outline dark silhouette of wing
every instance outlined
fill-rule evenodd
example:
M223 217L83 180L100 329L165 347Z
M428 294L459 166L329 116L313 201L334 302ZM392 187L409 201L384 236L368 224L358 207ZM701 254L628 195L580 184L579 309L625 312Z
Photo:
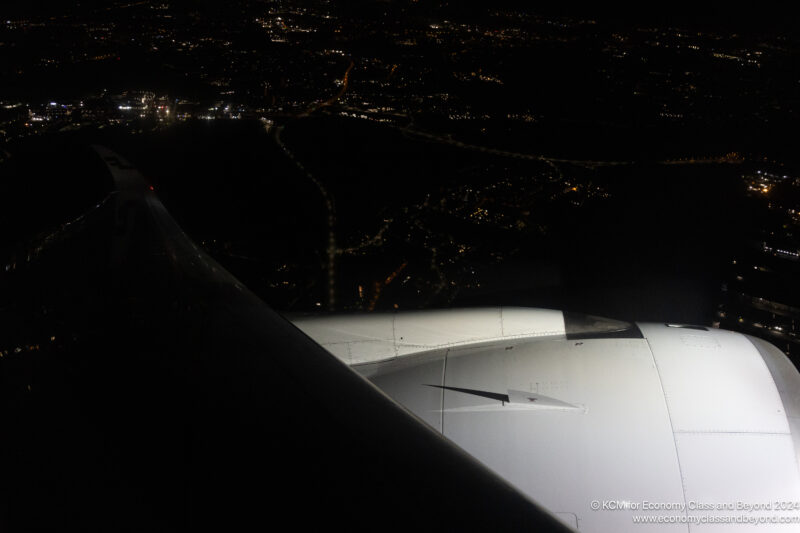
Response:
M71 246L107 260L93 275L94 289L85 293L86 305L74 300L75 312L64 320L79 331L61 351L37 365L35 386L13 397L3 447L5 457L2 531L38 530L171 531L251 531L273 527L288 530L415 530L568 531L554 517L405 410L278 315L187 238L140 175L124 159L102 147L96 148L113 175L117 190L93 214L92 229ZM17 374L4 376L4 386L8 391Z

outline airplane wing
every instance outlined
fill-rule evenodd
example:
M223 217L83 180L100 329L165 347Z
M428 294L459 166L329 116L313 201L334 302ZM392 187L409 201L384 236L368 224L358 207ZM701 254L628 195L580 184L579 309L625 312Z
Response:
M48 249L12 271L30 327L28 344L0 348L4 408L1 530L237 531L271 528L309 530L415 530L568 531L556 517L421 421L264 304L185 235L139 173L118 154L96 146L115 183L115 191L69 230L48 240Z
M499 308L412 311L381 314L293 318L297 326L435 429L569 524L585 532L666 531L794 531L800 529L800 491L800 374L782 352L767 342L738 333L699 326L658 323L635 324L550 310Z

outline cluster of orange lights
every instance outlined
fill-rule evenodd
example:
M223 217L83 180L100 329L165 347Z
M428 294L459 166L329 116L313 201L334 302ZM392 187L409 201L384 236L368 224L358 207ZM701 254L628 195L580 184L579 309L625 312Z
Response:
M18 346L12 349L0 350L0 358L12 354L19 354L24 352L28 352L39 351L41 348L40 343L20 346ZM56 338L54 335L49 338L50 342L55 342Z

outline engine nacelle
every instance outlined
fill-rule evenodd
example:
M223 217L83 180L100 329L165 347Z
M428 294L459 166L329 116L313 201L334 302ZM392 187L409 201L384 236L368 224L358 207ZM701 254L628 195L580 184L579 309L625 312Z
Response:
M706 531L800 531L800 473L798 456L800 428L800 374L782 352L763 340L720 329L659 323L633 324L548 310L498 308L305 318L295 320L296 325L381 388L384 392L571 525L582 531L687 531L689 523Z

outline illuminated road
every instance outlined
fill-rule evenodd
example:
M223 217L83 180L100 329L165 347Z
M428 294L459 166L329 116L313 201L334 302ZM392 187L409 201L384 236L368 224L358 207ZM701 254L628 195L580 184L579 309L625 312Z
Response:
M326 205L328 233L326 252L327 260L326 264L327 280L327 299L326 306L329 311L335 310L336 300L336 259L340 251L337 245L335 232L336 218L335 203L333 197L323 183L311 174L288 147L281 141L281 136L284 126L280 124L272 133L275 141L281 149L295 165L316 187L320 193ZM310 106L305 112L298 114L297 118L308 116L318 110L335 104L347 91L349 87L350 74L355 65L352 58L344 73L340 90L332 97L318 104ZM268 133L271 128L267 127Z
M466 143L452 139L450 136L442 136L420 131L407 127L395 127L405 134L422 138L436 142L447 144L461 148L511 158L539 161L552 164L558 163L575 165L590 168L633 165L637 161L605 161L555 158L542 155L516 152ZM665 165L698 165L721 164L741 164L746 160L737 154L727 154L723 156L717 156L694 158L687 158L657 161L656 164Z
M635 163L634 161L604 161L582 160L563 159L548 157L542 155L522 153L461 142L450 137L437 135L408 128L399 127L399 129L405 134L412 136L419 137L436 142L447 144L460 148L499 156L527 160L539 161L547 163L559 163L572 164L592 168L604 166L622 166L631 165Z
M302 117L307 116L320 109L334 104L347 92L349 85L349 77L351 72L355 65L354 61L352 59L343 76L341 89L339 90L337 94L326 100L318 104L310 106L305 112L299 115Z
M340 251L337 245L335 229L336 223L336 216L335 203L333 197L323 183L312 174L283 142L281 136L284 126L280 125L273 130L273 138L279 147L303 174L315 185L323 199L326 207L327 217L326 215L328 234L326 252L327 260L326 264L327 280L327 309L332 312L335 308L336 286L336 260Z

